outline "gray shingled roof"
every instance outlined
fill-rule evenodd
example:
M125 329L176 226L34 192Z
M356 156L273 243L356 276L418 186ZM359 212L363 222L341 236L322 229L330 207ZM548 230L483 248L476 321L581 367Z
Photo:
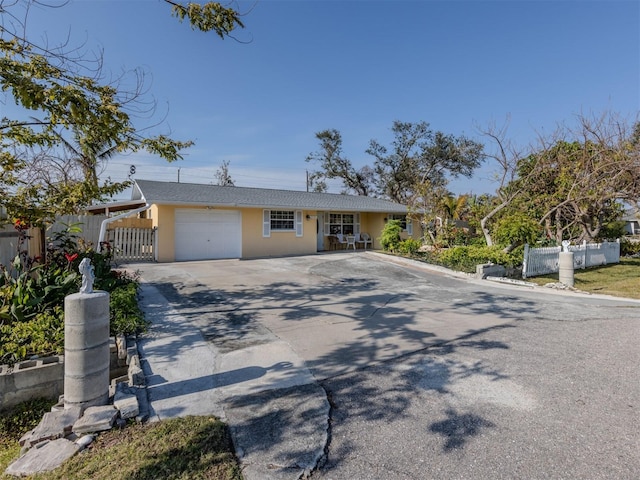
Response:
M385 200L370 197L322 193L254 188L183 183L142 180L136 180L131 200L145 199L149 204L163 204L193 206L212 206L296 209L331 211L372 212L391 213L407 213L406 206Z

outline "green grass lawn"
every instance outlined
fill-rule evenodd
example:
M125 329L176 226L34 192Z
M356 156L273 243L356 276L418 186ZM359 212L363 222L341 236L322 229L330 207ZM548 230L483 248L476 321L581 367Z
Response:
M620 263L598 267L594 267L583 270L576 270L574 274L574 287L579 290L591 293L604 294L621 297L640 299L640 258L621 258ZM527 281L541 285L548 283L558 282L558 273L548 275L528 278Z
M90 447L77 455L52 472L27 478L46 480L69 480L182 479L241 480L242 475L236 459L227 426L214 417L205 416L197 417L193 416L140 425L132 423L122 430L116 429L101 433ZM55 401L38 400L33 402L27 402L11 410L0 412L0 479L7 480L16 478L2 474L8 465L19 453L18 439L27 431L35 427L45 413Z

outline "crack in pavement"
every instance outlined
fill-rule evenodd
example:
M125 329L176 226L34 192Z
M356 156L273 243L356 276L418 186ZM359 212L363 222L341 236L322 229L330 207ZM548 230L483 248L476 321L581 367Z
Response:
M313 478L314 474L321 470L328 461L332 438L332 431L333 413L336 407L331 391L326 388L321 382L318 382L318 386L322 388L325 393L327 401L329 404L329 411L327 417L326 441L323 450L323 455L321 455L316 464L310 471L303 473L297 480L308 480Z

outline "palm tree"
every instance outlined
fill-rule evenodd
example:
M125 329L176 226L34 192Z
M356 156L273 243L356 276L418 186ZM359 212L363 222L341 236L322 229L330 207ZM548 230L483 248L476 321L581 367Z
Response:
M450 194L441 199L440 206L441 207L446 224L450 220L461 220L465 212L467 205L468 195L460 195L456 197Z
M75 143L72 143L60 135L58 135L64 148L72 161L79 166L82 172L83 181L87 183L89 187L96 190L99 188L97 167L107 161L117 153L118 149L118 144L114 144L111 139L89 138L80 134L79 132L74 132Z

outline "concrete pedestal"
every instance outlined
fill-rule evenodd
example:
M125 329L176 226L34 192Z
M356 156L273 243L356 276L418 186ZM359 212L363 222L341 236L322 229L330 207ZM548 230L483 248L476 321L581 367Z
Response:
M565 252L563 251L559 253L559 282L569 287L574 287L574 252Z
M109 293L102 291L96 291L92 293L81 293L70 295L65 298L65 352L64 399L65 407L78 405L83 409L89 406L107 405L109 397L109 366L110 362L109 341Z

